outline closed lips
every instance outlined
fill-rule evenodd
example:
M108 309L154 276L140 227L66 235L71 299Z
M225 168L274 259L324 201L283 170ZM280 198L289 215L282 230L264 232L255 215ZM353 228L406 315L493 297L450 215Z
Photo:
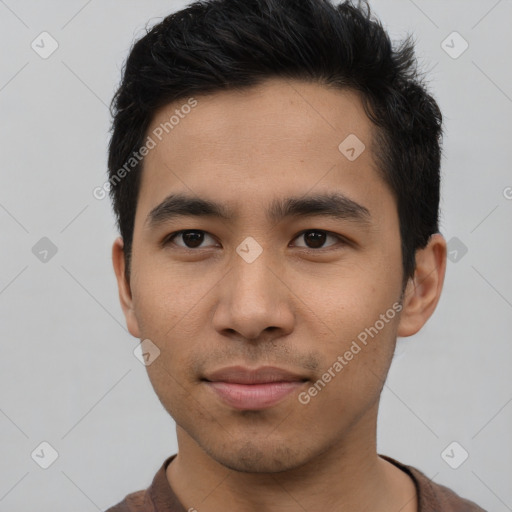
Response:
M309 380L305 377L280 368L268 366L255 369L246 368L241 366L233 366L220 369L208 374L204 379L210 382L222 382L238 384L260 384L282 382L295 382L305 381Z

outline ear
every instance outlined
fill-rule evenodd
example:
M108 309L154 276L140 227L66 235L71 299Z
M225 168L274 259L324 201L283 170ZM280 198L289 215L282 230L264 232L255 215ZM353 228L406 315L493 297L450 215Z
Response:
M119 236L114 242L112 249L112 257L113 265L117 280L118 285L119 297L121 305L126 321L129 332L136 338L140 338L140 332L137 320L134 312L133 303L130 285L125 275L125 260L123 239Z
M410 278L404 291L403 306L398 327L397 335L401 337L411 336L419 331L435 310L440 297L444 281L446 266L446 258L447 252L445 239L439 232L431 236L426 248L416 251L416 266L414 277Z

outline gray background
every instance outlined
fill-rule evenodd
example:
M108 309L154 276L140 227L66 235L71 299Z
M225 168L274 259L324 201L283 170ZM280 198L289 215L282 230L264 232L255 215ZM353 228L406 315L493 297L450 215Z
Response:
M105 182L109 118L107 107L118 83L121 68L131 42L162 17L186 4L178 1L70 1L0 0L0 30L2 57L0 73L1 145L0 232L0 336L2 347L0 362L0 511L105 510L130 492L147 487L165 458L177 450L173 423L154 394L143 366L132 353L139 342L126 331L109 254L116 230L108 199L96 200L91 191ZM443 295L434 316L417 336L400 340L382 400L378 437L379 451L419 468L430 477L495 512L512 511L512 389L510 373L512 358L512 275L510 271L512 203L511 142L512 89L510 68L512 1L440 1L400 0L371 3L395 40L414 32L419 60L429 72L431 88L445 116L441 231L450 242L451 255ZM60 47L45 60L30 47L43 30L49 32ZM453 440L460 444L448 452L451 464L460 462L465 449L470 457L455 470L440 455ZM46 470L37 465L49 457L50 449L38 446L45 440L59 453L56 461ZM456 59L463 42L455 36L447 38L452 57L442 48L442 41L456 30L470 46ZM48 237L58 250L44 257L42 237Z

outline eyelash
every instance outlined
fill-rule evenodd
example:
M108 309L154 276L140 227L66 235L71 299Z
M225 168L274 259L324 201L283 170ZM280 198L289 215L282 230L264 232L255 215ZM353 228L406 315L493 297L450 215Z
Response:
M346 245L350 242L340 235L339 235L326 230L318 229L309 229L302 231L295 236L294 240L308 233L321 233L336 238L341 245ZM188 233L202 233L215 238L205 231L197 229L189 229L187 230L182 230L171 233L164 238L161 244L164 247L172 243L174 239L183 234ZM302 250L315 252L326 251L334 249L340 244L334 244L327 247L318 249L307 247L301 247ZM200 247L196 248L182 247L184 246L176 246L182 249L192 251L198 251L205 248Z

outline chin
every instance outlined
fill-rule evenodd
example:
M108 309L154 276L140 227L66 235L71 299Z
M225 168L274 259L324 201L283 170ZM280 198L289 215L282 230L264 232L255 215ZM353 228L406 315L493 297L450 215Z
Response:
M232 443L217 450L210 448L202 447L210 457L220 464L236 472L249 473L277 473L294 469L304 464L307 460L307 454L303 452L297 452L283 445L275 446L271 446L263 442L259 443L252 441L248 441L238 446Z

